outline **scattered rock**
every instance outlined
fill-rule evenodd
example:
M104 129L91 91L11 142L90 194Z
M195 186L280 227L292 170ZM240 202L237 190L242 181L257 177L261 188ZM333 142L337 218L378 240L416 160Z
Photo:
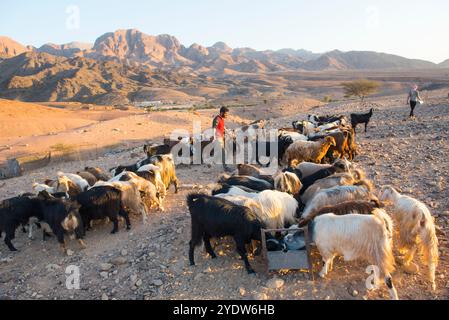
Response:
M103 294L101 298L102 301L108 301L109 299L108 295L104 293Z
M128 255L128 251L126 249L122 249L124 250L121 250L121 256L122 256L124 257Z
M62 268L58 265L54 264L50 264L46 266L47 273L48 272L54 272L61 269Z
M246 295L246 291L245 288L241 287L240 286L239 291L240 296L244 297Z
M253 295L254 300L260 301L264 301L268 300L268 296L264 293L257 293Z
M128 263L128 260L126 258L122 257L117 257L113 259L112 258L111 263L117 266L124 265Z
M160 287L164 284L163 283L161 280L157 279L153 281L153 285L158 286L156 287Z
M113 264L107 263L102 263L100 266L100 271L109 271L113 268Z
M108 279L109 275L108 272L101 272L100 275L103 279Z
M285 283L285 281L281 279L275 278L272 279L270 279L265 286L271 289L279 289L283 287Z

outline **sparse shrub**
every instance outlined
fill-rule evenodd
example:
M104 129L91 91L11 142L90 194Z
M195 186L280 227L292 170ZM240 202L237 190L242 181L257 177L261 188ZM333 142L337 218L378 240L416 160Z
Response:
M367 80L357 80L350 82L342 83L345 93L345 98L349 98L354 96L360 98L362 103L366 97L370 95L374 94L378 92L380 87L380 83L375 81Z
M327 103L331 103L333 100L334 99L330 96L326 96L323 98L323 102Z

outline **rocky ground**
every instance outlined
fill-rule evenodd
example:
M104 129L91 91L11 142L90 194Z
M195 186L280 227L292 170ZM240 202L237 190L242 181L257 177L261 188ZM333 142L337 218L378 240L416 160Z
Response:
M187 254L190 231L190 220L184 198L192 190L209 189L221 173L220 168L200 166L178 168L178 175L183 184L179 194L170 193L166 202L166 213L154 212L148 225L142 225L141 217L134 217L132 231L126 232L123 228L118 235L109 235L112 225L100 223L87 236L88 249L80 251L76 243L72 241L70 256L62 256L54 238L44 244L38 232L35 240L30 240L19 231L14 242L21 252L11 253L0 243L0 297L15 299L245 299L389 299L388 292L383 285L378 291L367 291L365 284L367 264L363 262L347 263L340 259L336 260L335 269L325 280L319 279L314 281L305 273L289 271L264 275L261 257L252 257L250 261L258 273L248 276L231 240L219 239L216 244L217 260L211 260L203 250L197 249L197 267L189 267ZM448 132L449 122L449 101L437 97L428 99L428 103L418 110L416 120L407 120L408 110L402 98L377 101L376 110L368 134L359 133L360 154L355 161L365 169L378 188L388 183L423 201L432 208L439 231L441 260L437 272L437 291L431 293L423 265L420 275L407 275L399 266L393 276L401 299L449 299L449 268L447 238L449 230L449 192L447 188L449 169L447 158L449 154ZM108 168L116 164L132 162L137 152L126 152L118 154L111 154L94 161L63 163L0 184L0 198L4 199L30 190L33 181L40 181L55 174L59 169L72 173L88 164ZM67 290L65 269L72 265L80 267L81 290ZM317 114L348 113L359 108L355 103L327 105L314 110ZM293 119L302 119L305 115L272 119L270 126L289 126ZM314 257L318 264L320 259L315 252Z

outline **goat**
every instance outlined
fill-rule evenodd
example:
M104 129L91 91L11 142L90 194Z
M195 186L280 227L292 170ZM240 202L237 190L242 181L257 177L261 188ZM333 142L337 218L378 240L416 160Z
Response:
M336 146L335 138L331 137L326 137L323 141L313 142L297 141L288 148L284 157L285 161L284 162L291 166L292 161L296 160L300 162L308 161L316 163L320 163L327 153L331 146Z
M368 125L373 115L374 109L371 109L369 113L365 114L351 114L351 124L354 130L356 130L357 125L360 124L365 124L365 133L367 133L368 127Z
M236 195L240 195L241 192L243 194L241 195L254 194L258 193L260 192L243 186L233 186L225 184L220 184L213 190L212 191L212 195L222 194L226 194L231 193Z
M89 186L93 186L98 180L94 175L89 172L85 171L81 171L83 172L77 172L78 177L79 176L88 182Z
M287 172L283 173L279 173L274 179L274 188L279 191L287 193L292 195L296 195L299 194L303 187L303 186L299 178L296 174L290 172Z
M57 239L64 254L67 253L65 238L66 233L68 236L74 235L78 241L83 250L87 247L83 239L85 235L85 230L81 216L79 213L80 205L76 202L56 198L45 191L42 191L37 198L40 205L41 213L39 216L39 222L47 224ZM44 240L45 238L46 231L44 228Z
M14 240L16 229L27 224L31 218L40 216L40 208L36 200L26 197L21 196L2 201L0 204L0 238L3 232L7 233L4 240L10 251L17 251L11 241Z
M367 187L369 191L373 191L373 187L371 181L365 179L365 174L362 170L358 169L351 173L338 173L323 179L318 180L312 185L301 195L301 199L303 203L308 203L314 196L318 191L335 187L340 186L349 186L354 185L358 183L363 184Z
M148 201L147 208L150 209L154 207L161 211L165 211L162 204L162 200L158 193L154 184L147 180L133 173L128 173L121 177L120 181L125 182L129 182L135 185L138 189L141 194L144 200ZM144 217L144 224L147 220L145 214Z
M336 168L336 173L345 172L349 172L352 167L352 165L349 161L342 159L336 161L333 165L323 164L325 165L308 162L304 162L300 163L297 161L293 161L290 167L295 168L301 172L301 179L306 178L311 175L312 175L320 170L324 169L328 169L332 167Z
M144 151L148 158L150 158L157 155L166 155L171 154L172 147L169 145L165 144L161 145L154 144L152 145L144 145Z
M155 185L161 199L165 199L165 198L167 194L167 189L162 179L161 172L160 168L154 165L150 164L139 168L137 175L149 181Z
M367 215L372 214L373 210L377 208L380 209L380 204L372 201L371 202L365 201L349 201L334 205L323 207L315 211L308 216L307 219L300 219L298 226L302 227L306 226L309 222L314 220L317 217L325 214L332 213L336 215L359 214Z
M67 174L62 172L58 172L58 177L66 177L69 179L81 189L81 191L86 191L89 187L90 186L88 182L80 176L75 174Z
M176 173L176 167L172 155L158 155L149 159L149 163L145 164L151 164L159 168L160 168L160 172L162 180L167 191L173 183L175 190L176 195L179 190L179 182Z
M124 218L126 222L127 230L130 230L131 225L128 214L122 200L122 191L113 187L104 186L102 187L96 187L80 194L76 197L75 201L81 205L79 212L82 218L86 230L90 230L90 224L92 220L100 220L105 218L109 218L113 222L114 226L111 233L114 234L118 232L118 217L120 216Z
M66 176L59 176L57 182L55 193L64 193L70 198L76 197L78 195L82 192L82 189L70 179Z
M92 174L97 180L98 181L107 181L112 178L111 177L111 176L99 168L90 167L87 167L83 170Z
M313 240L317 247L323 259L325 265L319 275L324 278L333 267L333 261L336 255L340 254L344 256L345 261L352 261L362 259L379 268L380 275L384 277L385 281L390 293L391 299L398 300L398 296L392 280L391 274L395 269L395 263L392 248L393 222L386 212L380 209L375 209L372 215L365 215L351 214L342 216L338 216L333 214L328 214L317 217L313 223Z
M219 183L228 184L228 185L237 186L243 186L260 192L263 191L268 190L272 190L274 186L270 183L264 180L248 176L229 176L225 174L219 179Z
M433 290L436 290L435 275L435 271L438 264L439 257L438 244L438 239L436 235L434 219L429 210L425 204L415 199L408 196L402 195L391 186L384 186L381 191L381 201L391 202L393 206L392 215L398 230L398 245L401 250L407 252L404 261L404 266L408 269L413 269L412 262L417 251L423 252L423 261L429 268L428 274ZM414 269L419 269L416 265Z
M51 193L55 193L55 191L56 191L54 187L51 187L45 184L43 184L33 183L32 188L34 193L35 192L37 194L41 192L42 191L46 191L51 194Z
M199 246L203 240L207 252L213 259L217 258L210 243L210 239L214 237L218 238L228 236L234 237L238 252L244 261L246 269L249 274L253 274L254 271L249 263L245 246L253 240L261 241L261 234L262 224L251 210L243 206L238 206L226 200L213 197L202 194L190 194L187 198L187 202L191 217L192 236L189 246L189 258L191 266L195 265L194 255L195 247Z
M263 171L255 166L247 164L241 164L237 166L238 174L240 176L250 176L267 181L271 184L275 184L272 176L263 173Z
M339 186L332 188L319 191L306 206L302 216L303 219L306 219L316 211L322 208L327 206L349 201L357 200L374 201L378 201L377 197L371 194L368 187L366 185L362 186Z
M216 196L230 201L237 205L242 205L252 210L263 224L266 229L281 229L292 225L296 222L295 217L298 213L299 207L298 202L290 195L286 193L277 191L267 190L248 198L242 195L234 195L224 194Z

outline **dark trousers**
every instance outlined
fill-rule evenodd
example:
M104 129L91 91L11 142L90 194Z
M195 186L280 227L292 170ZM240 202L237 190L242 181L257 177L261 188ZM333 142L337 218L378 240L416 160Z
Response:
M414 111L417 105L417 102L415 101L410 101L410 105L411 109L410 117L414 117Z

